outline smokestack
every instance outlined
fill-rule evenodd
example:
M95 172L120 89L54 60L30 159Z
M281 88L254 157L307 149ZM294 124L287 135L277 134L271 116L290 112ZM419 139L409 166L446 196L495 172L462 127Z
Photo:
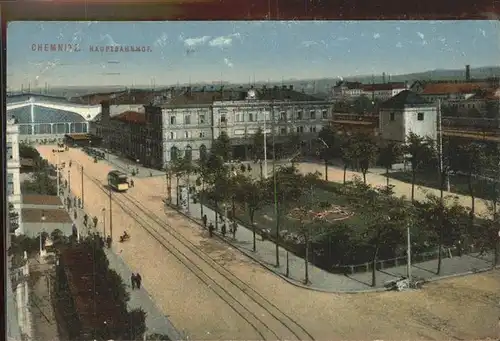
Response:
M467 82L471 81L470 80L470 65L466 65L465 70L466 70L465 73L465 77Z
M385 72L383 72L382 77L382 81L385 85L386 81L386 76Z

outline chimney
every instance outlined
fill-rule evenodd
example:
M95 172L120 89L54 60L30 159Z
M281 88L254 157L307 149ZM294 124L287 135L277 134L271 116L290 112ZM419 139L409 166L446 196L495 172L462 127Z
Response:
M465 68L465 78L468 83L471 79L469 78L471 78L470 75L470 65L466 65Z
M384 71L382 75L382 81L384 85L386 82L386 75Z

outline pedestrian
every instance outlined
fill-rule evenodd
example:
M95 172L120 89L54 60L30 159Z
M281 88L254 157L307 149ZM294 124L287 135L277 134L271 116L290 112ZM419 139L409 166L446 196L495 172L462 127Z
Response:
M139 290L141 287L142 278L140 274L138 272L136 275L136 285Z
M207 226L207 217L205 213L202 218L203 224L205 229Z
M70 160L69 162L69 166L71 169L72 165L72 160Z
M214 227L213 223L211 221L208 227L209 235L209 237L213 237Z
M75 209L74 214L74 218L76 221L77 217L77 212Z
M237 229L237 225L236 221L233 221L232 226L232 231L231 229L232 233L233 239L235 239L235 237Z
M109 234L106 239L106 243L108 248L111 248L112 240L111 236Z
M88 216L86 213L84 216L84 225L87 226L88 222Z
M131 187L134 187L134 181L135 180L131 179L130 184Z
M226 234L226 225L227 224L223 223L221 229L221 233L224 238Z
M130 281L131 279L131 286L132 290L134 290L136 286L137 277L136 276L133 272L131 275Z

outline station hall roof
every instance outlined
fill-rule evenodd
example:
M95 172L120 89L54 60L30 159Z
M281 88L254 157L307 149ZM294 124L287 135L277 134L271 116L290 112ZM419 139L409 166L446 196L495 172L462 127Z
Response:
M24 124L37 123L41 124L46 123L59 123L57 122L65 123L63 122L69 123L86 122L85 118L81 115L77 113L69 111L45 107L37 105L33 105L33 114L30 104L25 106L12 109L8 109L8 116L16 119L18 124Z

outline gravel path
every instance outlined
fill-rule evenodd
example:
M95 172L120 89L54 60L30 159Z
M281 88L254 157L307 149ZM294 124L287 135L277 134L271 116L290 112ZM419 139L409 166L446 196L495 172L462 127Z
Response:
M297 288L265 270L225 244L207 238L199 228L170 210L165 210L160 200L167 193L163 178L154 177L135 180L136 186L127 193L140 201L159 216L164 217L175 230L243 282L257 291L264 297L303 326L318 340L363 339L425 339L474 338L497 337L498 329L500 276L498 271L461 278L447 280L428 285L424 290L399 293L382 293L347 295L326 294ZM145 286L159 306L179 330L185 330L192 339L262 339L255 331L209 288L197 278L115 204L113 210L114 235L119 236L125 228L132 236L131 241L123 245L117 243L113 246L134 271L139 271L143 276ZM102 162L96 164L79 150L71 149L69 152L61 153L60 158L77 160L83 164L85 171L103 181L111 167ZM99 217L101 208L109 206L108 197L88 180L85 184L85 205L88 212ZM44 157L52 160L51 146L42 146L38 149ZM80 184L72 179L72 187L77 196L80 192ZM263 320L274 320L268 316L262 316ZM227 287L235 294L234 287ZM74 165L72 173L78 173Z

